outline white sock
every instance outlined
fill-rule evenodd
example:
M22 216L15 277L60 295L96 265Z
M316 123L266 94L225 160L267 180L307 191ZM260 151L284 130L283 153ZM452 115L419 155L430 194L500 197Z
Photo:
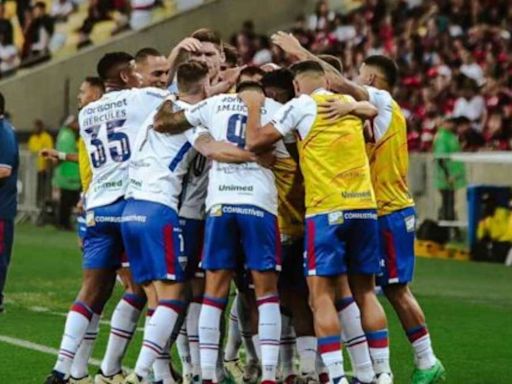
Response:
M111 376L119 373L122 369L122 360L126 352L129 343L135 330L142 310L146 301L145 297L140 296L133 294L125 293L117 305L112 315L111 322L111 329L105 354L101 364L101 370L105 376Z
M332 383L337 383L338 380L344 376L345 376L343 362L343 356L341 350L341 339L339 335L334 335L327 337L322 337L318 339L318 349L321 355L322 360L327 368L329 373L330 381Z
M77 301L75 301L68 313L64 329L64 332L60 347L57 361L54 367L54 371L59 374L64 378L67 378L70 374L71 366L76 353L87 331L91 319L93 315L93 311L84 303Z
M352 297L347 297L338 301L336 305L342 329L342 339L348 350L351 359L352 365L355 375L359 380L366 383L370 383L373 379L375 375L365 334L362 328L360 310Z
M185 322L184 322L177 338L176 343L178 352L182 365L182 375L184 376L188 375L192 372L191 359L188 339Z
M317 341L316 337L312 336L301 336L296 338L297 352L299 357L300 363L300 367L301 373L306 374L315 374L316 370L317 346Z
M277 295L274 294L257 298L257 302L259 315L259 322L258 326L259 342L261 350L262 381L268 380L272 381L276 381L276 373L278 362L279 350L281 331L281 317L279 305L279 299Z
M90 321L84 337L76 354L71 367L70 374L71 372L71 377L79 379L88 376L88 362L91 357L93 349L99 330L99 322L102 315L94 313Z
M172 379L172 375L170 367L170 337L166 343L162 351L156 358L152 365L154 376L154 381L158 382L159 380L164 382Z
M389 348L388 332L386 328L381 330L377 331L366 332L366 337L368 342L370 355L372 360L374 370L376 375L383 373L391 373L390 363L389 361L390 357Z
M295 338L295 333L293 327L291 323L291 317L281 313L281 332L280 347L279 358L281 371L283 375L284 379L292 375L296 374L294 370L293 363L294 352L296 339Z
M186 321L191 361L193 376L201 376L200 355L199 347L198 324L200 314L201 310L201 306L200 302L194 301L189 304L189 306Z
M218 382L216 371L217 363L219 355L220 329L220 320L227 301L226 299L215 298L204 296L199 321L200 358L201 369L202 373L202 380L210 380L214 382Z
M437 360L433 350L429 333L426 325L423 325L407 330L406 333L411 344L413 348L415 356L415 363L418 369L425 370L423 369L428 369L434 366Z
M321 355L318 351L318 347L317 350L316 367L316 371L318 374L320 384L321 383L329 383L329 375L328 370L323 361Z
M238 359L238 352L240 348L242 342L241 335L239 327L238 312L237 307L238 296L236 296L231 306L229 318L227 340L225 345L224 358L225 361L229 361L233 360Z
M153 364L159 355L165 355L167 344L180 313L186 305L180 300L160 300L157 307L148 324L145 330L142 348L138 357L134 372L139 376L143 378L147 377Z

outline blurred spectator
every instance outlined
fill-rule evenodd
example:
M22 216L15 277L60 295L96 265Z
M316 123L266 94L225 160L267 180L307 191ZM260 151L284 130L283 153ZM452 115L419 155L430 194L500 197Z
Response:
M308 23L308 29L314 31L322 31L329 27L329 23L333 21L335 17L335 13L329 9L329 4L327 0L318 0L315 8L315 12L309 16Z
M447 156L453 153L461 151L461 146L456 131L455 118L448 118L443 122L435 136L433 146L433 151L436 156L436 166L435 179L436 187L440 192L442 201L439 216L439 220L455 220L455 191L466 186L465 170L464 165L460 162L451 160Z
M477 131L473 128L470 120L466 116L462 116L453 119L453 121L456 126L456 133L459 135L462 151L469 152L476 151L484 146L485 142L484 137Z
M110 1L100 0L90 0L89 2L88 13L86 18L79 29L79 37L78 48L81 48L91 44L89 36L92 31L95 24L101 21L110 20L109 12L112 5Z
M266 36L258 36L255 40L255 53L252 60L253 64L259 66L267 63L272 62L272 55L270 39Z
M5 6L4 4L0 2L0 35L4 35L4 44L8 45L13 43L13 27L11 21L6 18L5 15Z
M54 145L52 136L48 133L44 124L41 120L37 119L34 123L34 131L30 136L28 142L28 148L37 158L37 168L38 172L37 181L37 202L40 207L49 197L50 165L48 161L40 155L40 151L45 148L52 149Z
M0 78L8 75L14 73L19 66L20 62L17 49L12 42L8 43L7 39L5 34L0 32Z
M152 17L152 11L155 5L155 0L131 0L130 3L131 7L130 20L130 28L134 30L139 30L147 26L151 23Z
M512 127L511 126L510 121L506 122L500 110L494 110L489 116L484 131L485 141L486 145L486 149L502 151L511 150L511 140L512 138L510 132Z
M485 119L486 110L484 98L478 92L478 85L474 80L466 77L462 81L462 88L460 92L460 97L455 102L453 114L456 118L461 116L466 117L472 122L473 126L477 131L481 132L483 128L482 123Z
M27 18L25 19L24 36L24 43L22 55L23 59L35 58L49 55L49 46L51 37L54 31L54 24L53 20L46 12L46 3L40 1L35 4Z
M75 161L61 161L54 170L53 181L53 187L59 189L58 226L63 229L71 230L72 227L70 219L73 208L79 200L81 186L78 163ZM59 131L56 141L56 150L68 154L78 154L78 148L77 144L78 136L78 122L74 116L69 116Z
M52 6L50 14L54 18L56 22L66 22L69 16L74 10L73 3L69 0L54 0Z

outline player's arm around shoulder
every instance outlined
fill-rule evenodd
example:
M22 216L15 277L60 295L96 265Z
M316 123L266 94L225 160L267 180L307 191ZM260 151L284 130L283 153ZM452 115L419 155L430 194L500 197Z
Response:
M363 119L373 119L378 113L378 108L368 101L357 101L352 97L348 95L341 95L341 97L334 97L319 104L319 113L323 114L326 119L334 121L347 115L351 114Z
M227 163L241 163L257 161L256 157L253 153L226 142L217 141L206 131L199 131L196 135L196 139L193 139L193 145L196 150L208 159Z

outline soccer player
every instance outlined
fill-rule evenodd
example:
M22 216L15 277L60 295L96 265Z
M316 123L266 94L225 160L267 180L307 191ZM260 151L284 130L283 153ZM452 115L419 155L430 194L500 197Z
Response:
M412 384L426 384L437 383L445 378L445 369L434 353L424 314L409 287L413 277L415 258L414 250L415 224L414 202L409 192L407 184L408 160L406 120L399 106L391 96L391 92L398 78L398 68L393 60L385 56L375 55L366 58L361 65L357 84L340 76L335 86L342 91L351 95L358 100L368 100L378 108L378 114L370 126L369 156L373 183L378 205L380 241L380 255L384 273L378 277L378 282L397 314L414 351L415 369L412 376ZM333 103L331 112L339 111L339 106Z
M124 203L123 199L127 184L127 163L131 155L131 149L137 133L143 121L162 101L167 93L154 88L148 89L134 89L140 85L140 78L134 71L133 57L123 52L108 53L99 61L97 70L100 77L105 83L106 93L98 100L89 104L81 110L79 116L80 134L85 143L92 167L92 181L86 196L86 218L87 228L84 240L83 268L84 272L82 287L68 315L57 362L50 376L46 379L46 383L66 383L69 377L72 361L80 344L84 337L94 313L99 314L110 296L115 283L116 270L121 266L120 256L123 250L120 228L120 220ZM139 302L134 302L134 306L139 306Z
M262 384L275 383L279 349L280 325L279 300L277 294L277 275L275 271L279 266L279 235L277 223L277 193L272 172L253 161L238 165L214 161L210 171L206 206L208 214L206 225L202 267L207 271L205 294L199 322L201 365L204 383L217 382L215 368L218 355L220 332L219 325L222 312L226 304L232 276L237 264L237 258L242 248L245 255L245 263L250 271L254 282L259 312L259 332L262 360ZM245 107L237 95L223 94L210 98L191 109L176 113L161 109L155 120L155 130L174 133L200 125L205 126L215 139L227 141L241 148L245 146L244 134L246 117ZM266 98L263 119L267 121L280 104ZM261 87L256 83L246 83L239 86L257 89L261 94Z
M282 269L279 279L279 293L282 304L282 330L280 360L284 383L292 383L296 378L293 366L293 352L296 344L300 363L301 377L306 383L310 381L319 381L316 372L317 342L314 331L312 314L308 304L308 290L303 271L304 233L304 219L305 215L304 196L304 183L298 164L298 155L294 137L287 146L288 152L293 153L292 157L285 159L278 159L273 169L276 179L276 185L278 192L278 214L282 248ZM261 81L266 95L283 104L296 97L293 83L293 75L290 70L284 68L265 73Z
M14 219L16 215L17 205L17 174L19 162L18 144L14 130L9 121L4 118L5 108L5 99L0 92L0 314L4 311L3 292L6 281L8 267L10 262L14 231Z
M217 161L241 163L255 159L254 155L228 143L214 142L209 134L191 130L179 135L169 135L155 132L152 128L153 116L150 116L145 124L146 129L139 134L129 171L130 183L128 190L126 207L123 213L122 229L124 242L131 264L132 271L136 282L155 290L158 298L158 305L145 331L143 345L134 372L124 382L130 384L140 383L146 379L155 360L169 348L167 343L181 311L185 310L184 293L187 260L183 257L184 247L183 235L177 214L179 198L182 191L183 179L194 156L193 146L205 156ZM179 66L177 72L178 86L180 90L177 100L173 97L170 101L175 109L187 108L205 98L208 81L208 68L202 63L192 61ZM168 383L168 377L154 377L157 381Z
M306 196L306 251L305 270L310 291L310 302L313 312L319 351L326 366L332 383L348 383L344 373L340 339L340 327L335 302L341 295L341 281L343 274L348 273L354 296L361 310L362 323L368 338L379 340L379 350L370 350L375 360L389 355L386 316L374 293L374 277L379 271L376 203L371 183L368 160L365 153L362 121L357 117L370 118L376 115L376 108L367 102L356 102L349 96L332 94L326 90L327 80L323 68L316 61L304 61L293 66L295 90L301 96L284 105L269 124L261 126L260 121L261 98L256 92L248 92L241 95L248 108L246 146L255 152L263 150L291 132L296 131L299 137L300 166L305 180ZM319 104L331 99L337 99L346 104L351 114L342 119L329 120L319 113ZM386 374L391 382L390 368ZM385 382L378 377L378 383Z
M169 76L170 65L166 57L157 50L150 47L139 50L135 55L135 70L141 75L142 87L154 87L162 89L166 89Z

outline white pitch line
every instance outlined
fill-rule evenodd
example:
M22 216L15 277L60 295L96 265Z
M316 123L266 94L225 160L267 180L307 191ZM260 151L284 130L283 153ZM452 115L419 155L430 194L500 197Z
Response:
M56 356L58 356L59 351L57 349L49 347L45 345L34 343L30 341L9 336L4 335L0 335L0 342L2 342L13 345L40 352ZM101 365L101 361L91 358L89 360L89 364L98 367Z
M51 314L49 315L54 315L62 317L67 317L67 313L52 311L49 308L37 306L32 306L27 309L33 312ZM100 319L99 324L107 326L110 326L110 321L106 320L101 320ZM141 327L137 327L136 330L138 332L143 332L145 328Z
M2 342L16 346L32 350L51 355L58 356L59 352L57 349L40 344L35 343L27 340L16 338L9 336L0 334L0 342ZM101 361L93 358L90 358L87 364L97 367L101 367ZM122 368L127 372L131 372L130 368L123 366Z

